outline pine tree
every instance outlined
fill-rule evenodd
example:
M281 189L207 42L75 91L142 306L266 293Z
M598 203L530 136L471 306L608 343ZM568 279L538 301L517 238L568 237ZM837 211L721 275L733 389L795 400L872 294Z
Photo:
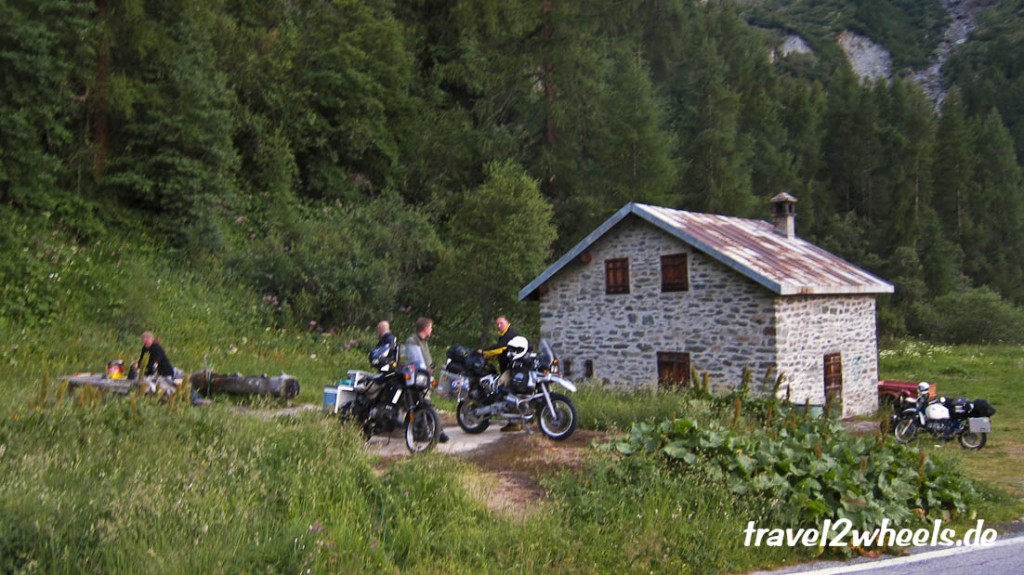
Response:
M929 217L932 210L932 184L931 175L935 135L932 105L920 88L905 81L897 81L889 88L878 88L887 94L887 106L882 111L881 122L885 127L880 136L880 154L878 192L879 210L873 212L877 228L884 230L885 244L878 246L884 250L884 245L915 247L921 236L925 218Z
M965 234L966 266L978 283L992 287L1011 300L1019 303L1024 301L1024 206L1024 179L1020 165L1016 161L1012 137L994 108L980 121L976 138L977 156L984 159L977 164L975 174L976 193L967 201L972 220L971 233Z
M688 103L687 110L681 118L679 139L683 147L682 157L689 165L683 179L683 191L687 207L692 210L746 216L758 209L753 195L750 170L751 140L739 132L740 97L724 80L726 65L712 41L703 41L693 55L690 74L681 80L685 87L677 92Z
M111 85L110 165L100 185L115 191L125 204L152 214L152 224L178 245L207 250L220 247L216 207L235 192L234 180L238 159L232 143L234 124L230 108L232 101L223 74L218 71L213 41L219 6L200 0L179 0L133 5L133 9L111 15L108 24L112 39L112 75L119 79Z
M963 240L966 201L974 192L974 177L975 167L980 158L976 154L976 146L959 90L953 87L945 100L937 126L935 158L933 167L934 197L933 203L947 236L959 243Z
M91 56L88 43L81 40L91 38L93 32L88 20L88 5L68 0L14 0L0 3L0 85L0 150L0 203L51 211L68 201L61 201L58 191L60 184L71 181L68 160L75 152L71 147L78 144L73 137L76 121L84 110L83 103L89 93L88 82Z
M528 176L522 167L511 161L491 163L486 167L487 179L480 187L466 192L447 228L448 247L442 260L428 283L433 302L450 311L455 323L472 317L472 324L481 325L485 332L493 315L507 310L517 302L517 291L543 269L556 236L552 207L542 196L537 182Z
M794 179L792 194L799 198L799 233L807 237L814 237L821 232L820 225L830 217L829 204L822 184L818 178L822 165L822 145L826 129L825 124L826 97L822 86L816 82L808 84L790 79L784 79L779 90L783 122L787 129L786 146L787 154L792 160L790 170Z
M827 130L823 147L824 164L821 175L829 195L827 204L838 213L854 212L865 217L866 223L871 221L870 214L874 193L872 175L876 167L878 147L877 138L878 115L875 99L870 97L870 91L861 87L848 65L838 66L828 85L829 93L826 120Z

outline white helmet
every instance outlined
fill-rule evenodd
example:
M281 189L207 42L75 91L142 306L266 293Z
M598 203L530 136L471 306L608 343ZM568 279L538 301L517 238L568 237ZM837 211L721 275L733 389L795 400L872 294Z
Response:
M920 382L918 385L918 396L928 395L930 390L930 384L927 382Z
M508 359L512 361L519 360L525 357L527 353L529 345L528 340L522 336L516 336L509 341L506 347L506 354Z

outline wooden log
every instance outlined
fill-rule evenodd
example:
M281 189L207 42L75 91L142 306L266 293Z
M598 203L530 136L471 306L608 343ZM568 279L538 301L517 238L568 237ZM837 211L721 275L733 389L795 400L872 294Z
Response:
M279 376L269 377L265 374L258 376L244 376L240 373L230 374L219 374L205 370L193 372L190 378L193 390L204 396L210 396L216 394L222 394L236 396L266 396L290 399L296 397L300 390L300 384L298 378L283 373Z

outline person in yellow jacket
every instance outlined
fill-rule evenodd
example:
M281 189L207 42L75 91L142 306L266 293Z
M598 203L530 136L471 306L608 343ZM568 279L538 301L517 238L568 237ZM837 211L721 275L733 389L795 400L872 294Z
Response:
M496 317L495 323L498 333L498 339L495 345L484 349L478 350L483 354L484 358L489 360L497 357L501 375L498 381L499 388L507 389L511 375L509 371L510 361L506 353L508 342L519 335L517 331L513 329L507 317L503 315ZM523 428L521 424L510 422L501 429L501 431L521 431Z

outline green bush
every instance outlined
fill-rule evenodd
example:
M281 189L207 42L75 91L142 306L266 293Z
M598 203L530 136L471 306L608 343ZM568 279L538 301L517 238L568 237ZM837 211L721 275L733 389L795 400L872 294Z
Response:
M921 303L914 306L909 323L912 329L927 340L946 343L1024 343L1024 310L1001 298L997 293L986 287L940 296L930 303Z
M416 291L422 270L437 257L437 237L427 221L418 211L406 209L395 195L358 204L286 210L265 217L265 222L252 223L240 218L235 225L243 228L243 240L228 263L229 270L259 293L266 308L273 313L279 325L320 324L331 327L373 324L382 317L393 317L395 310L410 303L409 292Z

